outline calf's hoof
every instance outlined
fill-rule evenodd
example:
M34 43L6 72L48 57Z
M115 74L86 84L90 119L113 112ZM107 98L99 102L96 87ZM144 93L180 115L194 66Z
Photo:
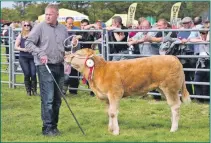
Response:
M171 128L170 132L176 132L178 129L179 128Z
M113 131L113 135L119 135L119 131L117 130L115 131Z
M108 126L108 130L109 132L113 132L113 128L110 126Z

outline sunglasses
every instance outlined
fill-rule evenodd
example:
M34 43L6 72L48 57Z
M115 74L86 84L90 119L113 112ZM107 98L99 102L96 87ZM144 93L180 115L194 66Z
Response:
M188 24L191 22L186 22L184 23L183 24L183 25Z
M206 32L200 32L200 34L205 35L208 33Z
M28 27L27 26L29 27L31 25L24 25L24 27Z

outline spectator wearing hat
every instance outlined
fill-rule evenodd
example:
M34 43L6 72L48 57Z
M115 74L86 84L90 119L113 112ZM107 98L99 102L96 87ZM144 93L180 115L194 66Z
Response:
M194 82L209 82L210 76L209 72L200 71L196 71L195 74L194 78ZM210 93L209 86L205 85L194 85L194 94L197 95L210 95ZM209 69L210 67L210 59L208 58L199 58L196 65L196 68ZM209 42L209 32L207 31L200 31L200 39L196 38L194 38L190 39L190 42ZM209 44L199 44L199 55L206 56L204 55L209 56ZM204 101L203 99L199 99L199 101ZM202 29L204 28L206 27L202 27Z

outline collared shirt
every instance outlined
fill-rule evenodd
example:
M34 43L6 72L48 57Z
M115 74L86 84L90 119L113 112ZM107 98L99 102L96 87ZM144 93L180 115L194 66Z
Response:
M150 44L146 43L148 44L141 43L137 45L139 45L139 50L141 55L158 55L159 53L158 48L156 48ZM143 32L139 32L131 39L138 40L144 38L146 36L155 36L156 33L154 32L149 32L145 33Z
M49 57L48 58L48 63L53 64L55 64L62 63L64 59L64 48L63 44L64 40L68 37L68 33L66 27L63 25L58 23L55 25L50 25L45 22L42 22L34 27L30 33L25 43L26 49L34 55L34 60L36 65L41 65L40 58L40 57L45 56Z
M200 32L198 31L193 31L190 33L190 37L189 35L188 39L195 38L200 38ZM191 44L191 47L194 48L194 54L198 54L200 52L200 48L199 50L200 47L199 44ZM197 25L191 29L201 29L203 25L199 24L200 25Z

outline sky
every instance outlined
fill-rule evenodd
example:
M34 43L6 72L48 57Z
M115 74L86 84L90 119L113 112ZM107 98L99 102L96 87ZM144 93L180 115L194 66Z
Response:
M2 2L1 3L1 8L6 8L4 7L11 8L12 8L12 4L14 4L14 2L12 1L4 1Z

